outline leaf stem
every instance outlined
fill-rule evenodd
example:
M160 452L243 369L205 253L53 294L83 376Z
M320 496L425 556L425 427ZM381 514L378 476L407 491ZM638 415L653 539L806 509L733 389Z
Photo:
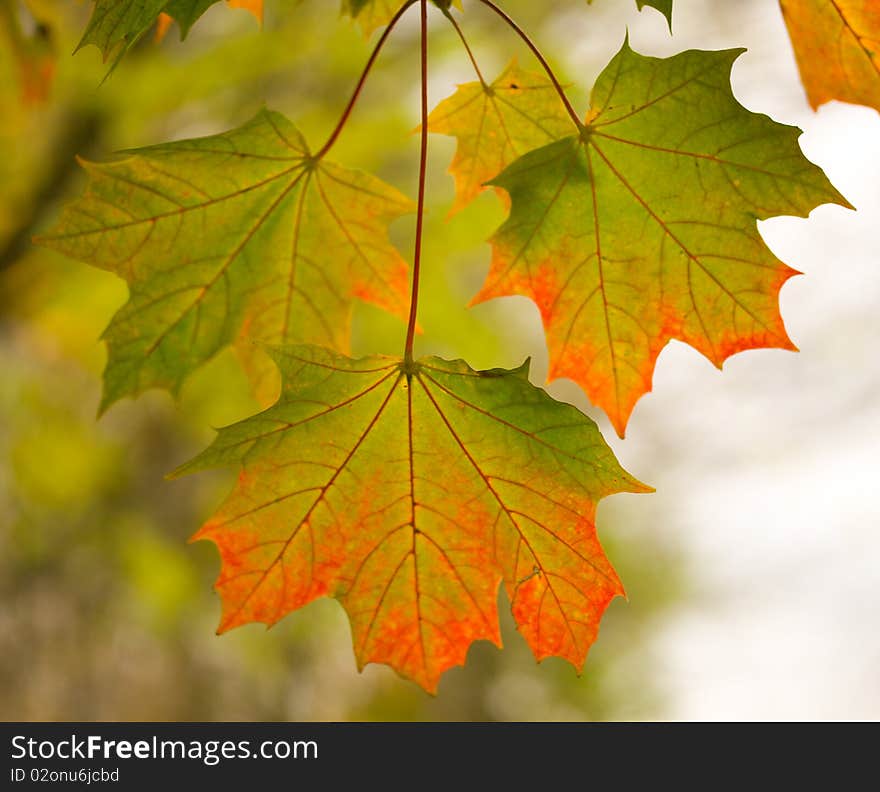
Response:
M584 130L584 125L568 98L562 85L546 59L540 50L523 29L503 10L491 0L479 0L485 5L503 19L506 23L523 41L528 47L546 72L568 113L578 130Z
M418 0L407 0L398 11L388 24L383 32L367 62L350 100L336 126L327 141L315 156L316 161L322 159L335 144L349 119L360 96L371 71L379 55L395 26L406 12Z
M449 21L455 30L472 64L480 83L485 87L487 84L477 62L477 61L464 35L463 31L449 9L445 7L441 9L444 15Z
M411 303L404 355L405 364L410 365L413 360L413 351L418 305L425 203L425 196L428 144L428 67L427 0L420 0L421 18L421 114L420 137L420 159L417 222L413 266Z

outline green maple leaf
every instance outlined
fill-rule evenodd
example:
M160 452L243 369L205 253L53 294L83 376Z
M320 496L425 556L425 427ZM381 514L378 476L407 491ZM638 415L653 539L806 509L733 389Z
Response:
M160 14L165 13L177 21L181 30L181 37L185 38L193 24L203 15L206 10L221 0L95 0L95 6L77 50L90 44L99 47L106 62L112 58L114 67L136 42L154 26Z
M594 522L596 502L610 493L648 491L621 468L592 421L570 405L559 403L528 382L528 364L517 370L474 371L463 362L428 358L410 364L380 356L353 360L316 347L285 347L272 350L284 382L279 402L265 412L221 430L213 444L177 474L218 466L241 466L236 489L194 538L216 542L223 565L216 586L222 599L221 631L252 621L271 624L320 596L339 598L351 618L357 663L382 662L433 692L443 671L464 661L469 645L480 638L500 644L496 603L499 584L503 581L517 624L537 657L562 656L580 669L595 638L602 612L623 588L599 545Z
M670 32L672 31L672 12L673 0L635 0L639 11L643 10L646 6L651 7L660 12L667 20ZM592 4L593 0L587 0L588 4Z
M679 339L695 347L719 367L727 357L741 350L762 347L793 349L778 312L778 292L793 271L775 257L758 234L756 221L778 215L804 216L821 203L848 204L817 167L804 158L797 144L801 131L745 109L735 100L730 87L730 68L741 50L715 52L689 51L664 60L638 55L626 43L595 83L588 123L577 133L522 156L491 183L511 194L512 214L493 238L493 262L486 284L474 302L511 294L530 296L540 306L551 356L551 378L566 377L576 380L609 416L621 436L637 399L650 390L655 361L668 340Z
M181 33L181 38L185 38L194 24L205 12L209 8L220 0L170 0L162 11L177 21L180 27Z
M153 26L169 0L95 0L95 6L77 50L87 45L95 45L100 49L106 62L115 54L114 64Z
M673 0L635 0L640 11L646 6L654 8L666 17L670 31L672 30L672 12Z
M268 342L319 343L343 351L348 349L352 301L358 297L405 317L408 306L408 273L405 261L387 238L388 223L413 209L412 201L375 177L316 159L295 127L280 114L262 111L246 125L223 134L137 150L112 163L84 163L89 179L85 195L66 208L56 228L37 241L76 258L119 274L129 283L130 297L105 332L109 350L102 407L155 386L177 391L187 376L223 348L241 338Z
M456 197L452 211L459 211L483 190L485 184L521 155L571 133L571 121L550 80L544 75L523 70L513 61L496 80L489 84L478 81L459 86L455 94L439 104L429 116L428 127L431 132L454 136L458 138L458 147L450 170L456 181Z

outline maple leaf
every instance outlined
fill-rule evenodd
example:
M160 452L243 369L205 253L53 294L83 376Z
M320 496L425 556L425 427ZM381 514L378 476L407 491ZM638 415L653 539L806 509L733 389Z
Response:
M249 11L262 25L264 14L264 5L263 0L228 0L228 5L232 8L239 8Z
M544 75L521 70L514 60L491 85L480 81L460 85L455 94L438 104L429 116L428 129L432 132L458 137L458 147L450 169L456 181L456 197L451 212L457 212L470 202L484 189L484 185L522 154L569 134L572 128L571 121L551 82Z
M643 10L646 6L651 7L660 12L667 20L670 32L672 29L672 12L673 0L635 0L639 11ZM587 0L588 4L592 4L593 0Z
M654 8L662 14L667 20L670 31L672 30L672 12L673 0L636 0L637 6L640 11L646 6Z
M363 31L365 36L370 36L374 30L387 24L401 7L399 0L343 0L342 5L343 13L358 21Z
M185 39L191 27L211 5L215 4L219 0L170 0L163 13L177 21L181 30L181 39ZM227 0L228 6L232 8L239 8L249 11L261 24L263 19L263 0Z
M880 4L863 0L780 0L783 15L791 38L802 79L811 106L814 110L827 101L836 100L869 106L880 111Z
M95 0L95 6L83 36L77 47L77 51L87 45L95 45L100 49L106 63L115 53L114 64L152 27L163 8L168 4L168 0Z
M696 348L718 366L733 353L760 346L794 349L778 312L778 293L784 282L795 273L772 254L759 235L755 221L782 214L804 216L822 202L850 206L817 167L804 158L796 142L801 131L744 109L733 96L728 75L741 50L710 52L691 50L664 60L638 55L625 43L595 84L588 122L578 133L524 155L491 183L508 191L513 202L510 217L492 239L493 259L488 279L474 303L514 293L531 297L539 306L547 334L551 360L550 378L574 379L608 415L621 437L636 401L650 389L656 358L669 339L680 339Z
M136 150L120 160L105 164L84 163L89 179L84 196L66 208L56 228L37 241L73 257L119 274L129 283L130 297L105 332L109 351L102 408L153 386L178 390L187 375L240 336L267 342L320 343L342 351L348 348L352 300L357 297L405 317L408 306L408 266L386 236L389 222L413 210L412 201L375 177L315 158L297 129L282 115L263 110L242 127L219 135Z
M342 12L357 21L367 38L378 28L387 25L404 4L404 0L342 0ZM461 10L461 0L432 0L433 4L446 9L453 5Z
M271 409L219 431L213 445L173 475L219 466L242 466L236 489L192 539L210 539L219 547L223 567L215 585L222 598L221 632L252 621L271 624L316 598L329 595L340 600L351 618L357 663L384 662L432 692L446 669L463 663L470 643L481 638L500 644L496 600L502 579L518 626L538 659L561 655L579 670L596 635L602 612L622 588L597 539L594 519L597 500L612 493L650 491L622 470L593 422L572 406L557 402L528 382L528 362L516 370L474 371L463 362L426 358L412 364L382 356L353 360L315 346L273 348L283 381L282 395Z
M159 17L157 27L157 39L162 39L172 21L177 21L180 28L182 40L186 38L192 26L204 13L211 6L220 0L170 0ZM262 24L263 18L263 0L227 0L228 6L232 8L239 8L247 10Z
M185 38L193 25L206 11L210 7L220 0L169 0L164 7L163 12L178 22L181 32L181 39Z
M205 11L220 0L95 0L95 7L77 50L89 44L97 46L101 51L106 62L112 57L114 67L128 51L154 24L158 24L157 38L161 39L167 31L172 19L177 21L181 30L181 39L185 38L192 26ZM229 6L246 8L262 21L262 0L229 0Z

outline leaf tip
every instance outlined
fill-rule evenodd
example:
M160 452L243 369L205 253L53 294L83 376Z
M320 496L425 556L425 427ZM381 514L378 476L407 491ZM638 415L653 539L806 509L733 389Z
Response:
M213 444L188 461L183 463L171 471L165 474L165 480L175 480L187 475L205 470L210 468L212 464L205 462L209 451L213 448ZM192 541L196 541L196 537L200 537L206 527L203 527L194 537Z
M657 490L652 486L644 483L635 477L629 476L627 482L627 483L631 488L625 491L631 494L655 494Z
M106 381L105 381L100 402L96 411L96 420L100 420L113 405L119 400L120 396L114 393L109 391Z
M224 613L218 626L216 631L216 635L220 636L245 623L240 617L240 609L236 609L231 612ZM258 621L258 619L253 619L253 621Z
M526 381L529 381L531 370L532 357L528 355L519 366L514 369L512 369L510 373Z
M651 391L649 387L633 401L632 400L625 404L621 404L619 400L610 404L601 399L596 405L605 411L617 436L622 440L626 440L626 430L633 411L639 399ZM579 380L575 380L579 386L584 387L584 383ZM587 395L594 401L593 395L587 390ZM563 376L571 376L569 374Z
M212 537L208 535L213 525L209 521L201 526L187 539L187 544L193 544L200 541L213 541Z
M848 210L858 211L857 207L852 204L831 182L824 173L824 171L820 171L825 177L827 187L828 197L825 203L836 205Z
M775 347L784 351L794 352L796 353L801 352L799 348L793 341L788 334L787 330L783 327L781 336L779 342Z
M164 474L164 480L169 481L176 480L187 474L187 467L189 463L183 463L183 464ZM195 541L195 539L191 537L190 542Z

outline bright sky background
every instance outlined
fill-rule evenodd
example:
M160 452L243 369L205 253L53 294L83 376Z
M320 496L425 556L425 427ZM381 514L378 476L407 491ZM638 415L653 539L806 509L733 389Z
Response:
M802 149L860 211L828 206L815 210L809 219L779 218L760 224L764 240L783 261L806 274L789 282L782 291L782 314L800 355L779 351L746 352L728 361L722 375L693 350L673 341L661 355L653 391L636 408L625 442L617 440L606 421L601 428L626 467L659 490L655 497L628 497L612 507L616 531L629 532L633 542L644 532L658 533L686 557L696 581L694 590L662 631L635 673L659 678L669 695L669 719L880 719L880 502L877 498L880 444L880 268L877 255L880 224L880 115L867 108L831 103L813 114L803 92L777 3L675 0L674 38L670 38L661 15L601 0L588 15L579 10L555 17L541 35L550 52L568 44L567 66L588 85L621 43L594 32L628 28L633 48L646 54L667 55L690 48L748 47L732 71L734 91L746 108L803 128ZM550 389L571 399L573 390L555 386Z

